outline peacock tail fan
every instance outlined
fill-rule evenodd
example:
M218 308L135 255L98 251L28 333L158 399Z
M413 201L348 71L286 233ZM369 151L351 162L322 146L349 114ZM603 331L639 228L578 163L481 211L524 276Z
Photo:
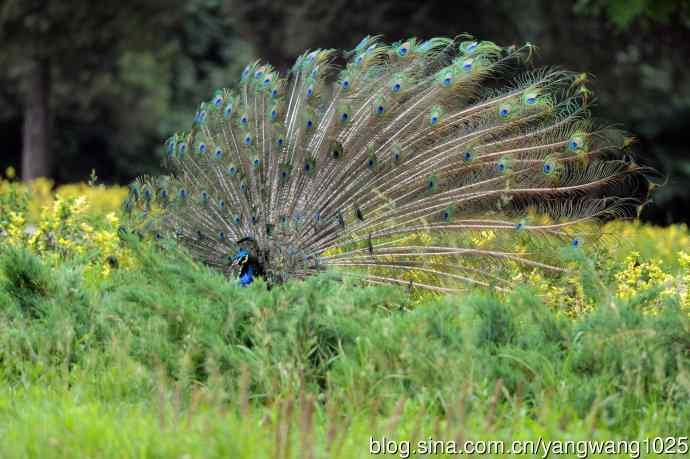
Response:
M533 45L503 47L466 36L455 38L411 39L389 45L370 35L344 55L348 60L342 69L336 66L337 51L320 49L303 53L285 77L269 65L255 62L244 69L237 90L219 90L199 106L189 131L175 134L166 142L165 177L143 177L134 182L124 207L137 229L157 239L176 238L199 260L247 283L260 276L272 284L310 276L327 268L369 284L389 283L438 292L457 291L469 285L510 289L516 268L525 268L557 273L567 272L558 252L596 243L602 235L600 222L634 216L647 180L642 169L624 152L631 141L624 133L592 123L588 109L591 99L584 75L553 68L529 69Z

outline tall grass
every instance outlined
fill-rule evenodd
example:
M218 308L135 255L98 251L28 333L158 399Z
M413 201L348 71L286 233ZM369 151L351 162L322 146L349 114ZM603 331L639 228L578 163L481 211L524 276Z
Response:
M50 268L38 257L19 248L0 249L0 457L274 457L367 457L370 436L403 439L511 439L516 438L593 439L688 435L690 425L690 320L676 298L653 288L625 301L609 294L594 269L587 274L599 307L575 318L553 313L528 286L503 296L479 290L460 295L413 300L403 289L361 286L334 281L328 274L268 290L261 281L245 289L187 258L180 250L131 241L138 256L138 269L116 270L97 288L84 280L79 261L69 261ZM652 296L660 306L651 315L638 305Z

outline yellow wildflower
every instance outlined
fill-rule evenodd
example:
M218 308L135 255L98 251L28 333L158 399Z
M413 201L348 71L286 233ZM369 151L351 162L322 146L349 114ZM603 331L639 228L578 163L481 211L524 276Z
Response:
M20 244L23 239L24 235L25 227L25 220L23 216L16 212L10 210L9 215L9 224L6 229L7 235L7 242L11 245L16 245Z

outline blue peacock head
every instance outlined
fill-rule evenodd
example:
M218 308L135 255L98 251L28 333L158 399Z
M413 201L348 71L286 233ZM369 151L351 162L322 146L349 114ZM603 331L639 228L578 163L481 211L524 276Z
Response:
M239 274L238 276L241 286L246 286L252 283L254 279L254 271L253 264L249 262L250 257L249 253L243 249L239 249L231 258L231 264L234 269L239 268Z
M246 237L237 241L238 248L236 252L230 256L230 263L233 270L237 270L241 286L246 286L252 283L256 277L264 277L264 267L260 260L261 260L259 248L256 240L250 237Z
M233 267L242 267L248 262L249 254L246 250L242 249L240 249L231 257Z

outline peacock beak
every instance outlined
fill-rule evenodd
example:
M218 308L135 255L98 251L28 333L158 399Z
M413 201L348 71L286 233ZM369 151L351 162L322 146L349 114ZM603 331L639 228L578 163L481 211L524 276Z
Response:
M241 266L245 264L248 260L248 256L244 256L244 257L234 259L232 263L233 268L234 267L237 266Z

